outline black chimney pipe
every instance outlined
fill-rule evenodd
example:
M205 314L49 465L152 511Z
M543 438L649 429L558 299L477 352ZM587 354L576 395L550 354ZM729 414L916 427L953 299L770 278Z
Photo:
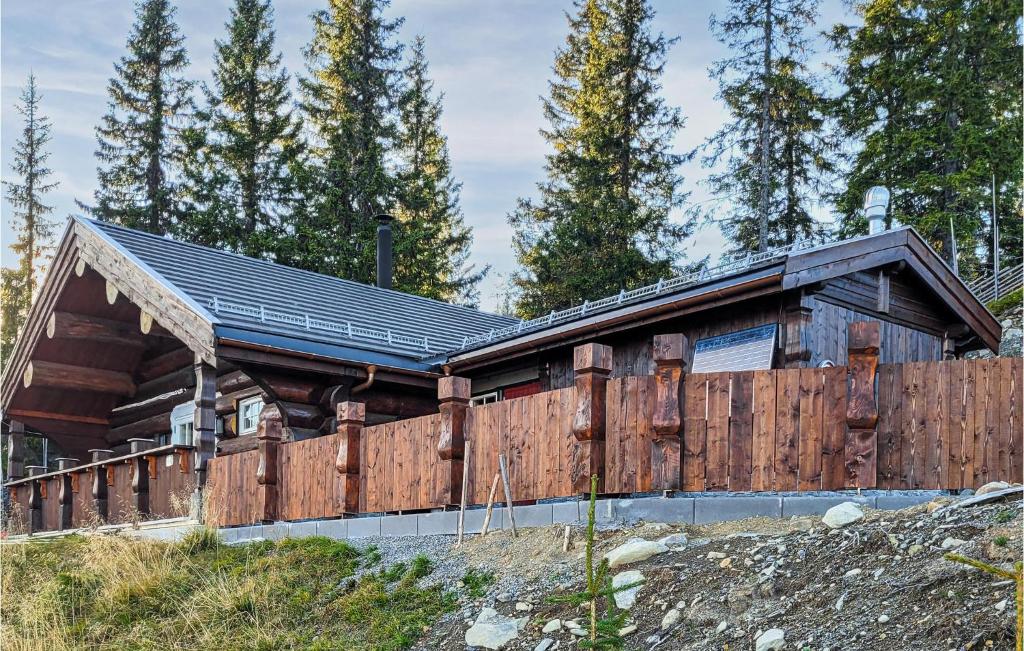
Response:
M377 286L386 289L391 289L392 285L392 228L391 224L394 218L387 214L381 214L376 216L378 221L377 236L377 266L376 270Z

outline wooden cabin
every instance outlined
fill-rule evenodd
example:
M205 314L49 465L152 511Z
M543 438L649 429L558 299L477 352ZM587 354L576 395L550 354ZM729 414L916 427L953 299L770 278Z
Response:
M255 448L258 417L267 404L280 411L284 441L307 439L336 431L334 409L342 400L364 403L368 425L437 412L437 378L455 374L471 379L473 403L481 404L572 385L572 348L583 342L600 342L614 348L613 376L652 374L652 337L662 333L684 333L689 344L685 361L695 372L845 365L847 324L857 320L881 323L882 362L940 361L980 348L997 349L1001 325L910 227L820 246L793 246L731 259L715 268L626 291L527 322L387 290L389 269L379 270L378 288L80 218L69 222L44 284L1 380L0 397L8 454L6 481L13 487L54 469L26 462L26 438L45 437L63 469L125 458L127 467L145 458L155 482L160 466L192 473L200 486L208 459ZM134 481L146 473L136 468L128 475Z

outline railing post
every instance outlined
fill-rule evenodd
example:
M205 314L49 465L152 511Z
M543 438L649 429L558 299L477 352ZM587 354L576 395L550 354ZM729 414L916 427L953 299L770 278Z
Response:
M681 391L683 386L684 358L689 344L684 334L655 335L653 345L653 356L656 364L655 379L655 404L652 422L655 435L651 451L652 475L652 488L656 490L678 490L681 485L680 473L682 420L681 403Z
M216 418L216 368L203 361L197 354L194 366L196 381L194 397L195 408L193 418L194 471L196 475L196 484L189 515L196 520L202 519L202 492L206 481L208 461L214 457L216 446L215 432Z
M345 401L338 403L336 410L337 431L339 442L338 452L335 465L338 473L338 480L336 486L336 509L341 514L359 512L360 462L360 439L365 419L365 404L356 402Z
M23 423L11 420L9 429L8 450L7 481L25 478L25 467L24 463L25 455L25 428Z
M37 479L29 482L28 519L28 533L35 533L43 530L42 504L45 496L45 489L42 481ZM31 477L42 474L46 472L46 467L29 465L25 467L29 477Z
M60 514L58 526L60 530L70 529L72 527L73 511L73 474L69 472L59 476L59 495L58 495L60 510ZM80 464L77 458L70 458L62 457L57 459L59 471L69 470Z
M607 382L612 368L612 348L603 344L589 343L574 348L574 364L576 396L576 408L573 423L573 434L577 441L574 451L571 475L574 491L578 493L589 492L591 475L597 474L599 478L599 491L604 488L605 432L605 409Z
M259 457L256 480L259 487L258 494L258 511L261 521L272 522L279 518L279 495L278 486L279 464L279 449L282 437L283 426L281 413L275 403L264 406L260 413L257 434Z
M448 469L445 475L445 487L442 499L448 505L458 505L461 501L461 486L465 463L464 458L465 443L464 428L471 391L471 381L467 378L452 376L445 376L438 379L438 398L440 402L439 408L441 420L438 453L441 460L448 462Z
M99 465L92 468L92 478L91 493L94 507L97 517L104 521L108 520L108 499L106 466ZM113 457L113 451L108 449L89 449L93 462L100 462Z
M131 459L132 479L131 484L133 500L133 507L139 516L150 514L149 495L149 465L146 456L142 455ZM153 439L134 438L128 440L131 454L138 454L150 449L155 445Z
M875 378L878 364L880 344L880 330L878 322L855 322L848 325L848 360L849 372L847 402L845 450L845 463L848 487L869 488L876 486L877 468L877 431L878 411L875 387Z

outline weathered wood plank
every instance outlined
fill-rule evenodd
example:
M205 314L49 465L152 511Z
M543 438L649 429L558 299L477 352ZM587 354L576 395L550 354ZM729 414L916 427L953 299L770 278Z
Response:
M733 372L730 379L731 385L728 452L729 456L729 491L747 491L751 489L753 430L753 372Z
M775 475L775 490L784 491L794 491L798 489L800 430L800 386L801 370L797 369L779 370L776 377L776 434Z
M799 490L820 490L822 481L822 456L821 452L823 440L822 420L823 416L823 378L821 369L806 368L801 370L800 378L799 455L799 475L798 482Z
M822 369L823 383L823 403L822 430L824 438L822 446L822 489L827 490L838 490L846 487L847 406L847 367L834 367ZM877 458L873 455L869 457L863 445L858 448L865 465L870 468L870 481L866 484L873 487L876 474L875 466Z
M705 374L687 374L684 381L684 420L682 472L683 480L683 491L705 491L707 391L707 379Z
M902 411L902 365L886 364L879 367L878 376L879 420L877 426L878 454L877 473L877 483L879 488L888 489L896 489L900 486L901 467Z
M1024 446L1024 426L1021 419L1022 367L1023 360L1019 357L1003 359L1002 391L1004 398L1002 405L1000 424L1005 429L1006 437L1006 461L1007 469L1004 476L1018 482L1024 474L1024 457L1022 457L1022 446Z
M776 418L776 383L777 373L772 371L756 371L753 375L753 383L752 464L751 491L772 491L774 486L774 470Z
M708 381L707 438L706 467L706 490L727 490L729 477L729 453L728 446L730 373L707 373Z

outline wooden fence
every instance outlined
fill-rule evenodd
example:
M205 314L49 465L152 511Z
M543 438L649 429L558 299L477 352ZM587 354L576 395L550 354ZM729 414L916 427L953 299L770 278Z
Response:
M7 484L12 506L10 514L9 530L13 532L51 531L105 524L117 524L187 515L191 496L195 486L190 447L173 445L149 449L140 449L127 455L114 458L105 450L98 450L96 460L83 465L73 465L78 460L62 460L61 468L55 472L42 473Z
M338 434L300 442L280 443L278 415L264 411L259 450L215 459L210 464L211 495L222 524L238 524L278 518L289 520L338 516L356 512L399 512L451 507L460 503L462 474L466 473L468 504L485 504L501 453L507 458L513 498L524 501L581 495L591 471L602 476L604 494L626 494L665 490L700 491L807 491L851 488L912 489L972 489L992 480L1018 480L1024 472L1021 414L1021 358L963 360L878 366L877 323L850 327L850 367L684 374L682 364L685 342L676 335L655 338L656 376L608 378L611 349L591 344L578 354L576 384L571 387L469 408L469 380L443 377L439 384L440 414L363 428L362 404L340 404Z

